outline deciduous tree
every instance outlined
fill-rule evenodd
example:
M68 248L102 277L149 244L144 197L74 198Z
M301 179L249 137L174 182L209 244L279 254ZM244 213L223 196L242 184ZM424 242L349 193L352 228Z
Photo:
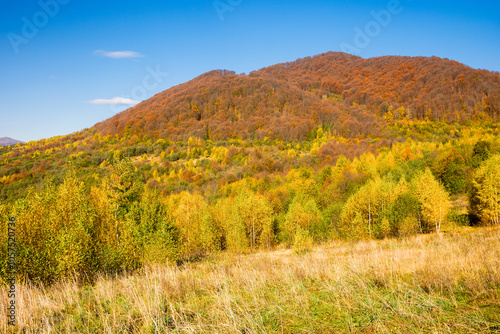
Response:
M484 224L500 225L500 155L494 155L489 159L482 163L475 175L473 184L474 184L471 201L472 211L478 215Z
M450 204L449 195L443 185L436 180L429 168L428 168L416 177L415 184L416 195L420 203L424 226L423 224L424 229L429 230L433 224L437 233L440 233L443 221L445 220L450 208Z

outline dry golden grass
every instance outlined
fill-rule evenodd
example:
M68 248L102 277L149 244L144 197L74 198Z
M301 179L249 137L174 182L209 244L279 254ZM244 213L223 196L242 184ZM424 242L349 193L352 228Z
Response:
M177 267L150 267L140 273L98 279L92 286L79 286L74 282L63 283L47 288L24 286L18 287L17 327L9 330L21 333L267 333L340 333L344 332L381 333L486 333L500 332L500 228L472 229L468 228L440 235L424 235L402 240L389 240L352 243L340 242L323 245L304 255L297 255L288 249L247 255L221 254L215 257ZM6 319L7 294L3 287L0 316ZM8 332L6 323L2 322L0 331Z

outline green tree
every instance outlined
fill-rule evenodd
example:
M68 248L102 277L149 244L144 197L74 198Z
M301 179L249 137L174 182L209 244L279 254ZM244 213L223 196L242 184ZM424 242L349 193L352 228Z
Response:
M158 191L145 186L143 193L139 202L134 203L127 216L127 222L133 236L133 240L137 250L140 255L142 263L164 263L175 262L179 256L179 241L178 230L168 217L166 205L161 200Z
M115 205L115 213L117 219L120 216L124 216L133 202L137 201L142 189L142 179L137 169L131 161L130 159L125 157L126 158L115 158L110 166L111 174L108 176L107 181L112 192L112 198Z
M117 158L116 154L110 167L111 173L107 178L105 182L108 183L104 186L107 190L107 193L110 197L111 202L114 208L114 232L108 231L106 233L115 233L118 247L126 247L131 246L122 239L131 237L129 235L121 234L130 232L123 226L126 222L125 216L134 203L138 201L142 190L142 179L138 171L129 158Z
M295 197L290 205L287 213L284 218L283 224L281 230L281 240L290 245L294 242L297 232L301 229L302 237L306 235L309 237L313 235L316 230L317 225L322 219L321 213L316 204L313 198L299 194Z
M467 173L464 158L454 149L449 152L441 159L436 159L436 165L435 169L438 177L443 184L450 193L455 194L462 193L466 190L467 184Z
M472 166L475 168L479 167L482 162L488 159L491 155L491 145L490 143L486 141L480 140L474 145L472 157Z

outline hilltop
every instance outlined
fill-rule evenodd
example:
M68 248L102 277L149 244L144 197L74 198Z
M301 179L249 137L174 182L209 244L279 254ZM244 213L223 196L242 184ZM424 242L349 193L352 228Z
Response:
M476 70L455 61L433 57L407 57L389 56L366 59L342 53L330 52L323 54L265 68L252 72L248 75L237 75L234 71L220 70L206 73L190 81L167 90L95 126L97 131L105 135L137 135L140 139L145 135L151 138L187 139L191 136L216 140L232 138L274 138L284 140L305 140L309 132L319 125L325 124L346 137L379 136L382 130L381 117L389 113L391 117L419 120L427 119L452 123L487 118L497 120L500 109L500 74L484 70Z

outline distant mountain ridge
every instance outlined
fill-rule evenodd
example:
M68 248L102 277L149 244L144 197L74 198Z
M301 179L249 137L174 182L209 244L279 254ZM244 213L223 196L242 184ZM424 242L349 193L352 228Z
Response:
M9 137L3 137L1 138L0 139L0 146L4 146L15 145L18 143L24 143L24 142L14 139L13 139Z

